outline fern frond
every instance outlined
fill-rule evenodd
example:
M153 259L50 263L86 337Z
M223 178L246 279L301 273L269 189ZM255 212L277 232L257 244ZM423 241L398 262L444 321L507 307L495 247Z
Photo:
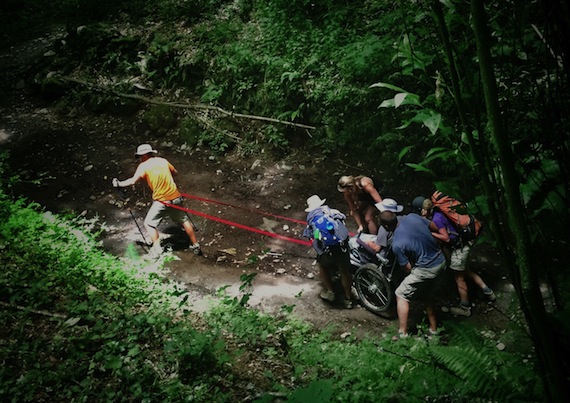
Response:
M477 394L480 396L485 396L499 398L509 394L510 388L504 379L499 379L499 372L496 364L492 359L490 355L476 350L471 346L454 347L434 346L432 349L432 353L435 359L465 381L462 392L465 394Z

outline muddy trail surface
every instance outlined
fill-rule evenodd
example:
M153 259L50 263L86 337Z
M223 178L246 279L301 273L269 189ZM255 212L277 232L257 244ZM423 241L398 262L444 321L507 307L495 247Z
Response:
M12 50L0 57L0 69L3 82L0 106L0 147L10 151L9 167L22 180L13 190L14 195L21 195L53 212L67 212L88 217L97 217L106 229L102 234L103 247L111 253L122 257L130 247L142 255L146 252L143 242L148 240L142 222L150 204L150 193L143 182L119 194L111 185L111 178L126 179L132 175L138 165L133 153L140 143L150 143L178 169L177 183L182 192L199 198L186 200L185 206L202 214L192 216L204 254L198 257L186 249L188 241L181 229L166 220L159 228L176 259L168 264L171 278L189 288L196 311L206 309L219 287L229 286L228 292L238 295L242 275L256 273L249 305L276 316L283 306L294 306L294 314L321 327L333 324L340 334L347 332L378 335L394 332L396 324L394 308L379 316L358 305L349 311L319 298L321 287L313 249L290 240L302 240L303 223L307 198L314 193L325 199L330 206L346 212L346 205L336 186L339 176L347 174L383 174L379 168L364 167L348 155L344 159L311 155L299 148L284 158L276 159L264 154L245 158L234 152L221 157L202 147L190 148L180 140L175 130L159 138L139 128L140 116L122 117L92 114L79 107L63 112L51 103L31 96L13 68ZM505 313L511 300L510 287L498 265L499 259L495 252L484 247L475 247L469 262L500 295L496 306L489 306L473 288L474 315L468 319L496 330L507 328ZM399 183L385 178L387 195L396 199L407 207L417 192L429 192L430 184ZM447 276L441 296L437 302L438 308L444 308L457 299L453 279ZM421 304L414 304L410 319L412 325L425 320ZM284 236L291 239L282 239L247 230L233 223ZM440 310L440 322L460 320ZM353 232L356 228L354 221L348 217L347 224Z

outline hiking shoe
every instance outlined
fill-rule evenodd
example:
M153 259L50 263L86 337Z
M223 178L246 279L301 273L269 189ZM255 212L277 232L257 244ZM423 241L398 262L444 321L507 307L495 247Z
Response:
M351 299L355 301L359 301L360 299L360 298L356 289L354 286L351 286Z
M344 301L344 305L345 309L351 309L353 308L353 304L352 300L348 299L345 299Z
M194 243L196 244L190 245L188 249L192 251L195 255L202 255L202 251L199 243Z
M439 332L437 330L435 331L431 330L433 329L428 328L427 333L426 331L425 338L428 340L432 340L438 337L439 336Z
M334 302L335 300L335 296L334 292L326 290L325 290L320 293L320 298L324 300L326 300L330 302Z
M406 333L398 332L398 334L393 336L392 339L392 341L397 341L401 339L407 338L409 336L408 333Z
M484 290L484 295L487 300L491 302L493 302L496 300L496 296L494 292L489 288L486 290Z
M462 305L461 305L457 307L451 307L450 310L451 314L453 314L455 316L463 316L467 317L471 316L471 309L470 307L466 307Z

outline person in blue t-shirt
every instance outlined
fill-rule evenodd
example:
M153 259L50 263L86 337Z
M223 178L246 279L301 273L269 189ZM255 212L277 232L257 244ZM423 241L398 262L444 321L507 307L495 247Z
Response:
M392 242L392 250L399 264L408 274L395 291L397 312L399 323L398 336L394 336L394 340L408 336L407 331L410 299L424 298L429 322L429 332L431 336L437 333L437 320L433 300L439 279L444 271L446 264L445 256L432 235L432 231L437 231L435 224L427 219L416 214L410 214L397 219L395 211L380 207L380 223L388 231L394 231Z

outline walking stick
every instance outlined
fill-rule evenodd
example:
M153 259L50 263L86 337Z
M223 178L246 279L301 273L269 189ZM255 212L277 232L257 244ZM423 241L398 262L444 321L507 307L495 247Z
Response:
M148 243L146 238L132 210L127 204L125 200L126 200L126 189L118 188L120 187L115 187L120 197L130 214L143 240L142 247L145 252L149 252L147 248L153 245Z

